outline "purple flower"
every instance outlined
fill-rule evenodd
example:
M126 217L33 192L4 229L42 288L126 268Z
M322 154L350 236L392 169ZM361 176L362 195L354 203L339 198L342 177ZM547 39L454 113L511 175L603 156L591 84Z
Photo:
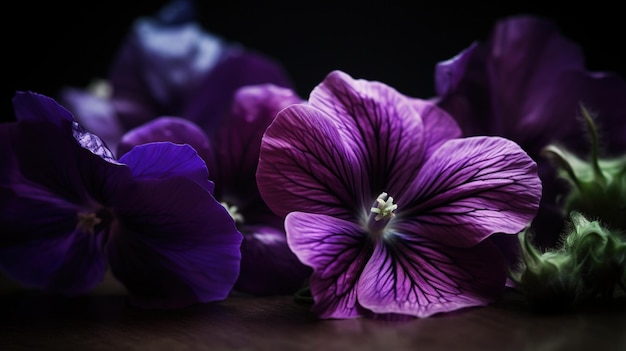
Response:
M556 175L548 160L540 157L540 151L550 143L559 143L576 152L585 154L589 149L580 115L580 104L594 112L600 125L606 154L617 154L626 150L626 84L623 79L610 72L590 72L586 70L582 50L578 45L562 35L554 23L544 18L531 16L515 16L498 21L488 39L483 42L475 42L455 57L436 66L436 78L437 104L457 119L465 135L492 135L501 136L515 141L538 163L540 176L544 185L541 207L534 224L538 229L536 240L542 246L554 246L563 228L562 224L565 214L556 199L563 196L568 186L556 180Z
M428 101L410 98L381 83L353 79L341 71L333 71L311 93L308 103L291 105L280 111L262 139L257 178L261 194L271 209L280 216L284 216L288 243L299 259L313 269L310 284L314 311L322 318L348 318L378 314L396 314L425 317L466 307L485 305L497 299L504 290L507 268L501 252L492 239L494 233L517 234L531 221L538 207L541 189L535 163L517 144L500 137L459 138L460 129L449 115Z
M219 124L219 119L227 113L236 89L245 85L269 83L291 88L291 81L281 66L268 56L244 47L237 43L230 43L206 31L194 18L194 9L191 2L184 1L174 1L153 17L137 18L130 33L118 50L111 65L107 79L103 81L98 81L86 90L68 87L60 91L60 101L72 111L80 123L89 131L101 137L113 152L117 153L117 143L124 132L160 116L177 116L191 120L207 131Z
M230 293L239 271L241 236L228 212L212 196L213 184L209 181L205 164L191 147L164 142L138 146L117 160L98 137L85 131L67 110L48 97L28 92L18 92L13 101L17 122L0 125L0 206L0 225L2 232L0 239L0 270L25 286L71 295L83 293L98 284L109 267L112 273L128 290L133 304L150 308L167 308L182 307L193 303L222 300Z
M135 146L150 142L169 140L176 143L185 143L191 145L206 162L209 170L209 178L215 182L214 196L227 208L236 221L238 229L244 234L241 250L242 255L240 276L235 286L237 291L259 295L292 293L303 286L310 273L310 268L302 264L288 247L282 218L271 212L259 194L255 178L262 135L279 110L291 104L303 102L292 90L271 84L244 86L235 93L233 107L211 133L207 134L191 121L176 117L162 117L131 130L122 137L118 150L120 155L130 152Z

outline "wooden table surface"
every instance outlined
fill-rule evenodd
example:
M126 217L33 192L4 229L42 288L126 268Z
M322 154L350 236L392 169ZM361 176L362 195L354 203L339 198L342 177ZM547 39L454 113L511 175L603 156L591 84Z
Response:
M187 350L344 350L382 350L386 351L419 350L591 350L626 350L626 298L620 297L609 307L598 306L563 314L541 315L528 310L515 296L508 296L501 301L488 307L468 309L434 317L400 322L365 319L337 320L319 320L309 310L307 305L296 303L292 296L261 297L233 296L221 302L195 305L184 309L171 311L141 310L128 305L124 289L109 277L90 294L79 297L67 298L22 289L7 279L0 277L0 351L25 350Z

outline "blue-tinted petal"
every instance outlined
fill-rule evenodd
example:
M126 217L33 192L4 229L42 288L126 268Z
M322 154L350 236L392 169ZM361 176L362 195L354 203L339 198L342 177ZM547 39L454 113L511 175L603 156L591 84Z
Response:
M351 222L324 215L296 212L292 212L285 218L285 224L289 246L299 259L305 264L313 268L313 273L310 279L310 288L314 303L312 310L321 318L352 318L362 316L364 312L360 307L357 297L357 283L363 269L371 253L371 245L361 227Z
M17 91L13 99L13 106L17 121L34 122L49 122L59 127L64 123L73 122L74 118L70 112L59 104L53 99L47 96L31 92Z
M537 174L536 163L516 144L500 137L473 137L448 141L440 147L424 165L412 188L397 199L398 209L396 213L403 220L398 220L396 225L401 232L416 233L437 242L456 247L471 247L493 234L499 232L513 234L518 233L530 223L537 211L541 195L541 183ZM405 205L401 204L405 199L410 202Z
M491 242L487 241L472 248L451 248L416 236L399 234L388 239L382 245L377 245L360 278L357 289L358 301L365 308L379 314L395 313L411 315L417 317L428 317L437 313L454 311L462 308L485 305L494 301L501 296L504 290L506 278L506 268L499 251Z
M126 164L131 170L133 177L138 180L167 179L178 177L184 177L193 181L209 192L213 192L214 184L208 178L208 174L206 165L193 148L186 144L176 144L169 142L155 142L136 146L120 158L120 162Z
M143 179L130 189L125 202L117 205L119 224L112 233L107 245L107 254L113 275L123 283L131 295L131 301L138 306L149 308L177 308L196 303L222 300L227 297L238 277L241 257L240 248L242 236L236 229L233 219L223 206L214 200L210 193L191 180L184 177L162 179Z
M362 207L358 205L364 203L362 189L367 186L362 184L368 181L361 175L364 171L353 149L347 148L338 131L338 126L319 110L309 106L296 104L288 107L279 112L275 120L267 129L262 141L257 176L259 191L270 208L281 217L292 211L321 213L344 218L355 218Z
M263 225L238 226L244 235L241 250L242 254L240 274L234 289L243 292L258 295L283 294L292 294L304 286L311 272L311 268L302 264L288 246L285 232L280 228Z

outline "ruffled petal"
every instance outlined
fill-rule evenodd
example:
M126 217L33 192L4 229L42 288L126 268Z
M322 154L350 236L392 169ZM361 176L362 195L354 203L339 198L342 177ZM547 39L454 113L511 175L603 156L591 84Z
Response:
M371 253L371 244L367 239L366 235L359 226L347 221L324 215L296 212L292 212L286 217L285 221L288 243L291 249L303 263L313 268L313 273L310 279L310 287L314 302L311 310L321 318L351 318L363 316L364 312L357 301L357 283L363 269Z
M117 119L116 113L110 101L107 97L100 96L89 91L85 91L69 87L64 87L60 93L60 101L76 118L76 119L85 130L96 135L103 140L106 145L111 151L115 151L118 143L123 133L122 127Z
M427 112L425 105L415 104L394 89L382 83L363 80L356 80L341 71L333 71L312 92L309 99L310 105L318 108L326 113L328 117L336 126L342 141L352 149L357 156L369 181L369 188L364 188L362 193L369 195L364 206L368 206L383 191L395 196L403 191L416 175L417 170L424 158L426 149L423 123L419 112ZM420 111L413 108L418 107Z
M263 225L246 226L239 226L244 235L241 249L242 255L240 275L234 289L242 292L257 295L292 294L304 286L311 272L311 268L302 264L288 246L285 232L282 229Z
M262 141L257 174L257 181L261 195L271 209L281 217L292 211L300 211L326 214L343 218L353 218L358 215L362 208L363 198L364 179L360 161L351 149L345 145L334 123L321 111L306 105L292 105L280 111L274 121L267 129Z
M293 90L270 84L248 86L241 88L236 92L231 115L223 121L222 125L216 132L211 134L216 153L213 163L206 163L209 167L210 177L218 186L214 195L219 199L223 199L235 204L244 212L255 211L254 205L262 204L256 181L256 174L262 137L266 129L273 120L278 112L290 104L303 102Z
M359 303L365 308L379 314L405 314L417 317L428 317L437 313L448 312L468 307L482 306L495 301L504 292L506 277L506 268L499 251L491 242L487 241L473 248L452 248L418 237L400 234L387 240L381 245L377 245L360 278L357 287Z
M133 177L138 180L163 179L169 179L177 177L184 177L193 181L211 193L214 188L214 183L208 180L208 173L205 162L199 157L197 152L190 146L186 144L176 144L169 142L155 142L153 143L138 145L120 158L120 162L124 163L131 169Z
M188 144L195 149L200 157L206 162L213 158L213 151L205 132L192 122L183 118L167 116L162 116L128 131L122 137L117 150L118 158L127 153L135 146L152 142L164 142L168 141L177 144Z
M32 122L46 122L51 123L60 128L65 123L70 123L74 121L74 118L70 112L59 104L53 99L47 96L32 92L22 91L17 91L12 101L17 121Z
M107 255L113 274L128 289L133 304L146 308L177 308L196 303L222 300L227 297L238 277L241 257L240 250L242 235L236 228L233 219L223 206L214 200L210 194L196 183L184 177L162 179L144 179L129 190L125 201L116 205L119 216L119 222L107 243Z
M417 233L437 242L456 247L472 247L494 233L518 233L530 223L537 211L541 195L541 183L538 177L536 163L516 144L500 137L474 137L448 141L440 147L424 165L413 186L401 199L412 199L410 203L402 206L402 200L398 198L398 209L396 213L400 220L395 224L400 232Z

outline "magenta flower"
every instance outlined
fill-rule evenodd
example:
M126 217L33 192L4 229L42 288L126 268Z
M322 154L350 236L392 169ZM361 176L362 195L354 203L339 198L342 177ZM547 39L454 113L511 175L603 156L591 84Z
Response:
M235 93L233 107L211 134L207 134L193 122L177 117L163 117L129 131L121 140L118 150L120 155L130 152L135 146L150 142L161 141L190 144L206 162L209 170L209 177L215 184L214 196L227 208L236 221L238 229L243 233L241 268L235 289L242 292L260 295L292 293L303 286L310 273L310 268L302 264L288 247L282 218L271 212L259 194L255 178L262 135L277 113L286 106L303 101L292 90L269 84L244 86Z
M130 33L118 50L110 67L107 79L96 83L87 90L68 87L60 91L60 100L87 130L101 137L115 154L119 140L124 132L161 116L177 116L191 120L207 131L220 124L219 119L227 113L231 105L233 95L237 88L252 84L271 83L285 87L291 87L291 81L279 63L267 56L236 43L231 43L206 31L195 19L194 8L191 2L183 0L172 2L153 17L137 18Z
M72 295L88 291L100 282L109 266L112 273L128 289L132 303L142 307L167 308L182 307L193 303L222 300L230 293L239 271L241 236L228 212L212 196L213 184L209 181L205 164L190 146L167 143L156 143L139 146L117 160L98 137L85 131L67 110L48 97L28 92L18 92L13 100L17 122L0 125L0 211L0 270L26 287Z
M558 181L548 159L540 157L541 150L551 143L558 143L582 155L586 155L590 148L580 114L582 104L596 115L607 156L626 152L626 81L611 72L591 72L586 70L582 50L578 45L562 35L554 23L546 19L532 16L515 16L498 21L488 39L483 42L475 42L455 57L436 66L436 77L437 105L451 114L459 123L465 135L490 135L501 136L515 141L538 163L540 176L544 185L541 207L533 226L538 229L536 239L539 245L546 247L554 246L563 229L562 224L566 215L557 201L567 190L566 184Z
M341 71L333 71L311 93L308 103L291 105L280 111L262 139L257 178L261 194L271 209L280 216L284 216L288 244L302 262L313 268L310 287L314 303L312 310L322 318L348 318L380 314L395 314L423 317L467 307L485 305L500 297L505 287L507 266L500 250L492 239L496 233L517 234L531 221L537 210L541 189L535 163L517 144L500 137L459 138L460 129L449 115L428 101L410 98L381 83L353 79Z

